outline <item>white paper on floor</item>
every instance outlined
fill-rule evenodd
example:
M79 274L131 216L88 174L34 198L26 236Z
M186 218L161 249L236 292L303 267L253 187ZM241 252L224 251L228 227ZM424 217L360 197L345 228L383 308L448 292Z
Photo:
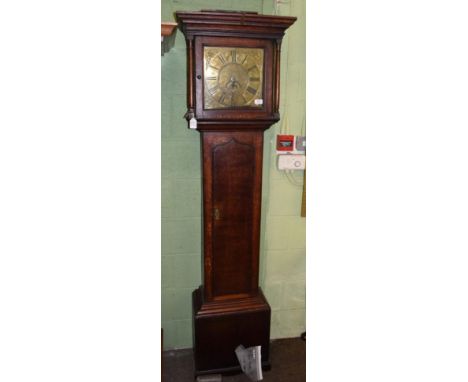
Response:
M236 355L239 361L242 371L253 381L259 381L263 379L261 363L261 346L255 346L247 348L240 344L235 350Z

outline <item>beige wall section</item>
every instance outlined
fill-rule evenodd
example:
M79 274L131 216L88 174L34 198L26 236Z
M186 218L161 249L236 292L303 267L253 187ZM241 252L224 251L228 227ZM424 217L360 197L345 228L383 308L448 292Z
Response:
M265 133L262 218L260 283L272 307L271 338L298 337L305 329L305 219L300 217L303 172L295 172L292 180L276 168L275 138L287 118L290 134L300 134L305 118L305 0L283 0L276 6L275 0L162 0L162 21L174 21L174 11L180 10L222 9L231 10L248 10L266 14L291 15L298 17L297 22L287 31L282 47L281 94L280 109L282 120ZM162 321L165 349L192 347L191 310L191 292L201 283L201 178L199 133L189 130L183 117L186 105L186 48L182 33L177 31L174 47L162 57L162 114L161 118L162 150L162 261Z

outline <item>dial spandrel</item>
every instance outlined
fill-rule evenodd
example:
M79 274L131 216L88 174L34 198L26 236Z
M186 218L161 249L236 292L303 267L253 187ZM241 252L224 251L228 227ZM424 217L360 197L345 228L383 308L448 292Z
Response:
M254 48L220 47L204 46L204 109L211 109L236 108L242 107L257 108L262 108L263 90L263 71L264 53L263 49Z

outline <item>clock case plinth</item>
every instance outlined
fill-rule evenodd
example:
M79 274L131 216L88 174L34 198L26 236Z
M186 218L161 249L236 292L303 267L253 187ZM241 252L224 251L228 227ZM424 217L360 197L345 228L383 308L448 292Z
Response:
M196 375L241 371L234 349L241 344L246 347L262 345L262 367L270 368L269 352L271 309L258 284L263 142L263 132L279 119L279 87L281 43L285 30L294 23L296 17L267 16L248 12L203 11L199 12L175 12L187 42L187 120L196 119L201 141L203 183L203 285L192 293L193 339ZM259 48L264 49L263 81L262 85L263 105L259 108L234 108L204 109L203 49L205 45L222 47Z
M261 345L262 368L267 371L271 367L269 358L270 325L271 309L260 288L255 297L219 302L205 302L203 296L203 286L192 292L193 332L195 375L241 372L241 370L234 349L241 344L247 347Z

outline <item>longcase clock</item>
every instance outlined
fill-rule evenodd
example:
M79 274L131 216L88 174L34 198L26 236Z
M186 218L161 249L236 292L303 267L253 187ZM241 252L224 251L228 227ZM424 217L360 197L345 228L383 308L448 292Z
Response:
M259 247L263 142L263 132L279 119L280 44L286 30L297 18L263 15L247 12L202 11L198 12L175 12L187 41L187 112L185 116L192 127L198 130L201 138L203 182L203 285L193 292L193 329L195 368L195 375L240 371L240 367L234 351L238 345L250 346L261 345L263 368L270 367L269 352L271 308L258 285L259 269Z

